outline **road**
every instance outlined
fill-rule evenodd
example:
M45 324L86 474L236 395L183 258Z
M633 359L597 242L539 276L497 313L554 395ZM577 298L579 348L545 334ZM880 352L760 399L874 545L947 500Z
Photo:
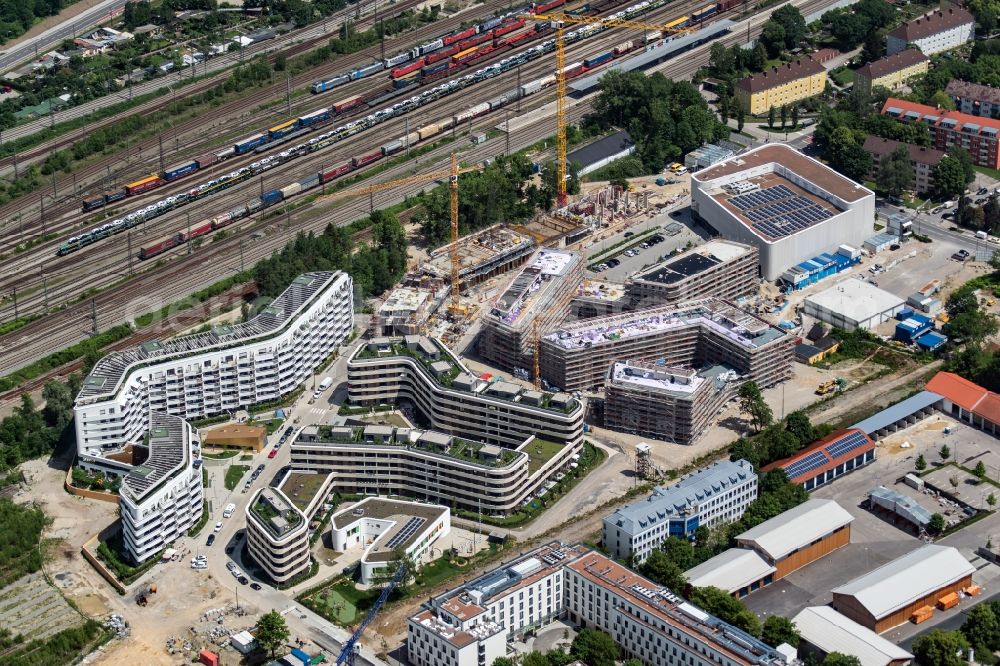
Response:
M111 14L122 9L127 0L106 0L91 8L73 16L36 36L27 39L5 50L0 57L0 73L4 73L25 61L43 53L51 46L59 43L65 39L72 39L82 32L89 28L97 25L110 18Z

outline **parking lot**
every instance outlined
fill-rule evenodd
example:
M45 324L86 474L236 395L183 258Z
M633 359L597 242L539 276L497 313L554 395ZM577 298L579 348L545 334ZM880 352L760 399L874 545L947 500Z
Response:
M944 514L950 508L931 494L918 491L900 482L903 475L913 471L917 456L923 454L929 466L940 463L939 449L946 443L963 465L968 466L989 453L988 466L1000 463L1000 457L993 452L998 442L995 438L941 414L937 413L916 424L880 440L876 461L812 492L812 497L834 499L855 518L851 528L851 543L767 587L744 598L744 603L762 618L775 613L791 617L807 606L829 604L833 598L830 590L921 546L922 542L902 525L896 526L889 519L876 515L863 505L868 494L876 485L883 485L915 500L930 511ZM973 599L965 599L953 610L936 612L932 619L918 626L908 623L883 634L889 640L900 641L961 613L993 592L991 583L1000 575L1000 567L988 564L974 553L977 547L984 545L989 535L1000 536L1000 518L995 514L936 542L957 548L977 568L973 581L982 586L985 594ZM1000 467L987 468L993 479L1000 471ZM946 467L941 471L946 473L956 468Z

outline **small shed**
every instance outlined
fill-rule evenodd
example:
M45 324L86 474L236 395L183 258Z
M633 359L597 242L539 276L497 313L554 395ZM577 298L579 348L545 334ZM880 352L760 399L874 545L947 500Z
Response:
M246 655L256 650L258 645L256 640L250 632L244 630L230 636L230 645L240 653Z

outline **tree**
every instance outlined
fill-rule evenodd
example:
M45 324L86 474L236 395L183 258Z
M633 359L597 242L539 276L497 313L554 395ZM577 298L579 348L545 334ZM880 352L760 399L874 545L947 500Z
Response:
M658 549L654 549L647 558L639 567L638 571L648 578L678 593L684 590L686 583L681 567L662 551Z
M788 115L787 105L782 105L780 108L780 115L781 129L784 129L787 123Z
M1000 649L1000 620L996 614L997 607L995 603L981 603L969 610L967 617L960 630L970 644L976 648L976 653L991 652Z
M943 462L951 456L951 452L950 448L946 444L941 446L939 450L939 455Z
M837 652L830 652L824 659L821 666L862 666L862 665L858 657Z
M761 635L761 640L774 648L783 643L787 643L793 647L798 647L800 636L793 621L785 617L777 615L770 615L764 622Z
M992 508L997 504L997 498L994 493L990 493L986 499L987 504Z
M736 66L736 61L732 51L727 48L720 42L714 42L710 50L709 66L717 77L725 79L730 77L735 74Z
M945 522L943 516L939 513L933 513L928 524L928 528L932 533L937 534L941 533L945 528Z
M549 659L543 653L536 651L532 651L524 656L521 662L521 666L549 666Z
M915 468L918 472L922 472L927 468L927 464L923 454L920 454L916 460L915 464Z
M938 629L934 629L913 641L912 650L915 656L920 663L937 666L962 666L966 664L966 654L970 645L961 632L957 631L946 631Z
M775 111L775 107L771 106L768 113L768 124L769 128L773 129L774 128L776 112Z
M839 48L843 50L851 50L861 44L871 30L871 25L867 18L859 14L846 11L837 13L830 22L830 34L837 42Z
M806 22L799 9L790 4L786 4L777 9L771 14L770 21L776 22L783 28L784 34L784 46L789 49L797 47L804 39L807 31Z
M747 460L756 470L761 466L761 459L758 453L758 448L748 438L742 437L730 447L730 458L733 462L742 459Z
M623 666L644 666L643 662L637 658L632 658L623 662Z
M937 194L943 198L949 198L961 196L964 192L969 181L966 177L966 173L962 161L950 151L941 159L934 170L934 183Z
M261 616L257 622L255 636L258 643L274 657L275 651L288 640L290 634L284 618L281 614L273 610Z
M863 148L864 134L845 126L838 126L831 134L825 150L825 154L831 165L837 170L846 176L857 181L864 181L869 175L872 165L872 156Z
M981 481L985 479L987 472L985 464L980 459L977 463L974 469L974 473L979 480Z
M754 636L759 636L761 632L761 625L756 615L731 595L723 590L711 586L705 587L693 588L689 595L689 600L711 614Z
M955 107L954 100L949 94L942 90L938 90L932 95L928 101L928 104L935 106L943 110L955 111Z
M880 59L886 55L886 35L883 31L871 30L865 38L861 58L864 62L873 62Z
M793 104L791 111L791 123L793 128L797 128L799 121L799 108L798 104Z
M759 38L759 43L763 44L766 51L766 55L771 58L777 58L781 53L785 45L785 31L782 25L773 20L773 14L771 19L764 23L761 34Z
M785 420L785 429L796 437L800 447L812 442L815 438L812 425L807 414L800 409L789 414Z
M503 656L494 659L491 666L517 666L517 662L513 659L509 657Z
M914 172L910 160L908 148L901 146L891 153L882 157L880 162L879 183L890 197L898 197L906 190L913 186Z
M950 318L944 329L949 336L963 341L970 345L977 346L997 332L998 326L996 317L990 312L983 310L975 293L971 288L960 288L950 294L944 307Z
M748 415L754 428L758 432L772 422L774 414L766 402L758 385L751 380L741 386L738 393L740 400L740 409L741 413Z
M736 115L737 125L737 132L742 132L744 127L745 121L745 113L744 108L742 103L738 103Z
M619 648L610 635L602 631L585 628L581 630L573 640L570 651L573 656L591 666L615 666L615 662L619 657Z

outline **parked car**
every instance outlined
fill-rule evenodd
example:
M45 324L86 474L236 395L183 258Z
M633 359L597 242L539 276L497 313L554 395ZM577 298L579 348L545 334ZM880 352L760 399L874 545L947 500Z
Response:
M250 584L250 588L254 590L261 590L262 588L260 584L256 582L254 582Z
M216 537L217 536L213 533L208 536L206 543L206 545L210 547L214 544Z
M249 583L249 579L245 576L241 576L237 579L241 584L246 585Z
M223 524L222 522L217 522L214 529L214 532L218 532L222 530Z
M278 452L276 448L270 451L267 457L271 459L275 458Z

